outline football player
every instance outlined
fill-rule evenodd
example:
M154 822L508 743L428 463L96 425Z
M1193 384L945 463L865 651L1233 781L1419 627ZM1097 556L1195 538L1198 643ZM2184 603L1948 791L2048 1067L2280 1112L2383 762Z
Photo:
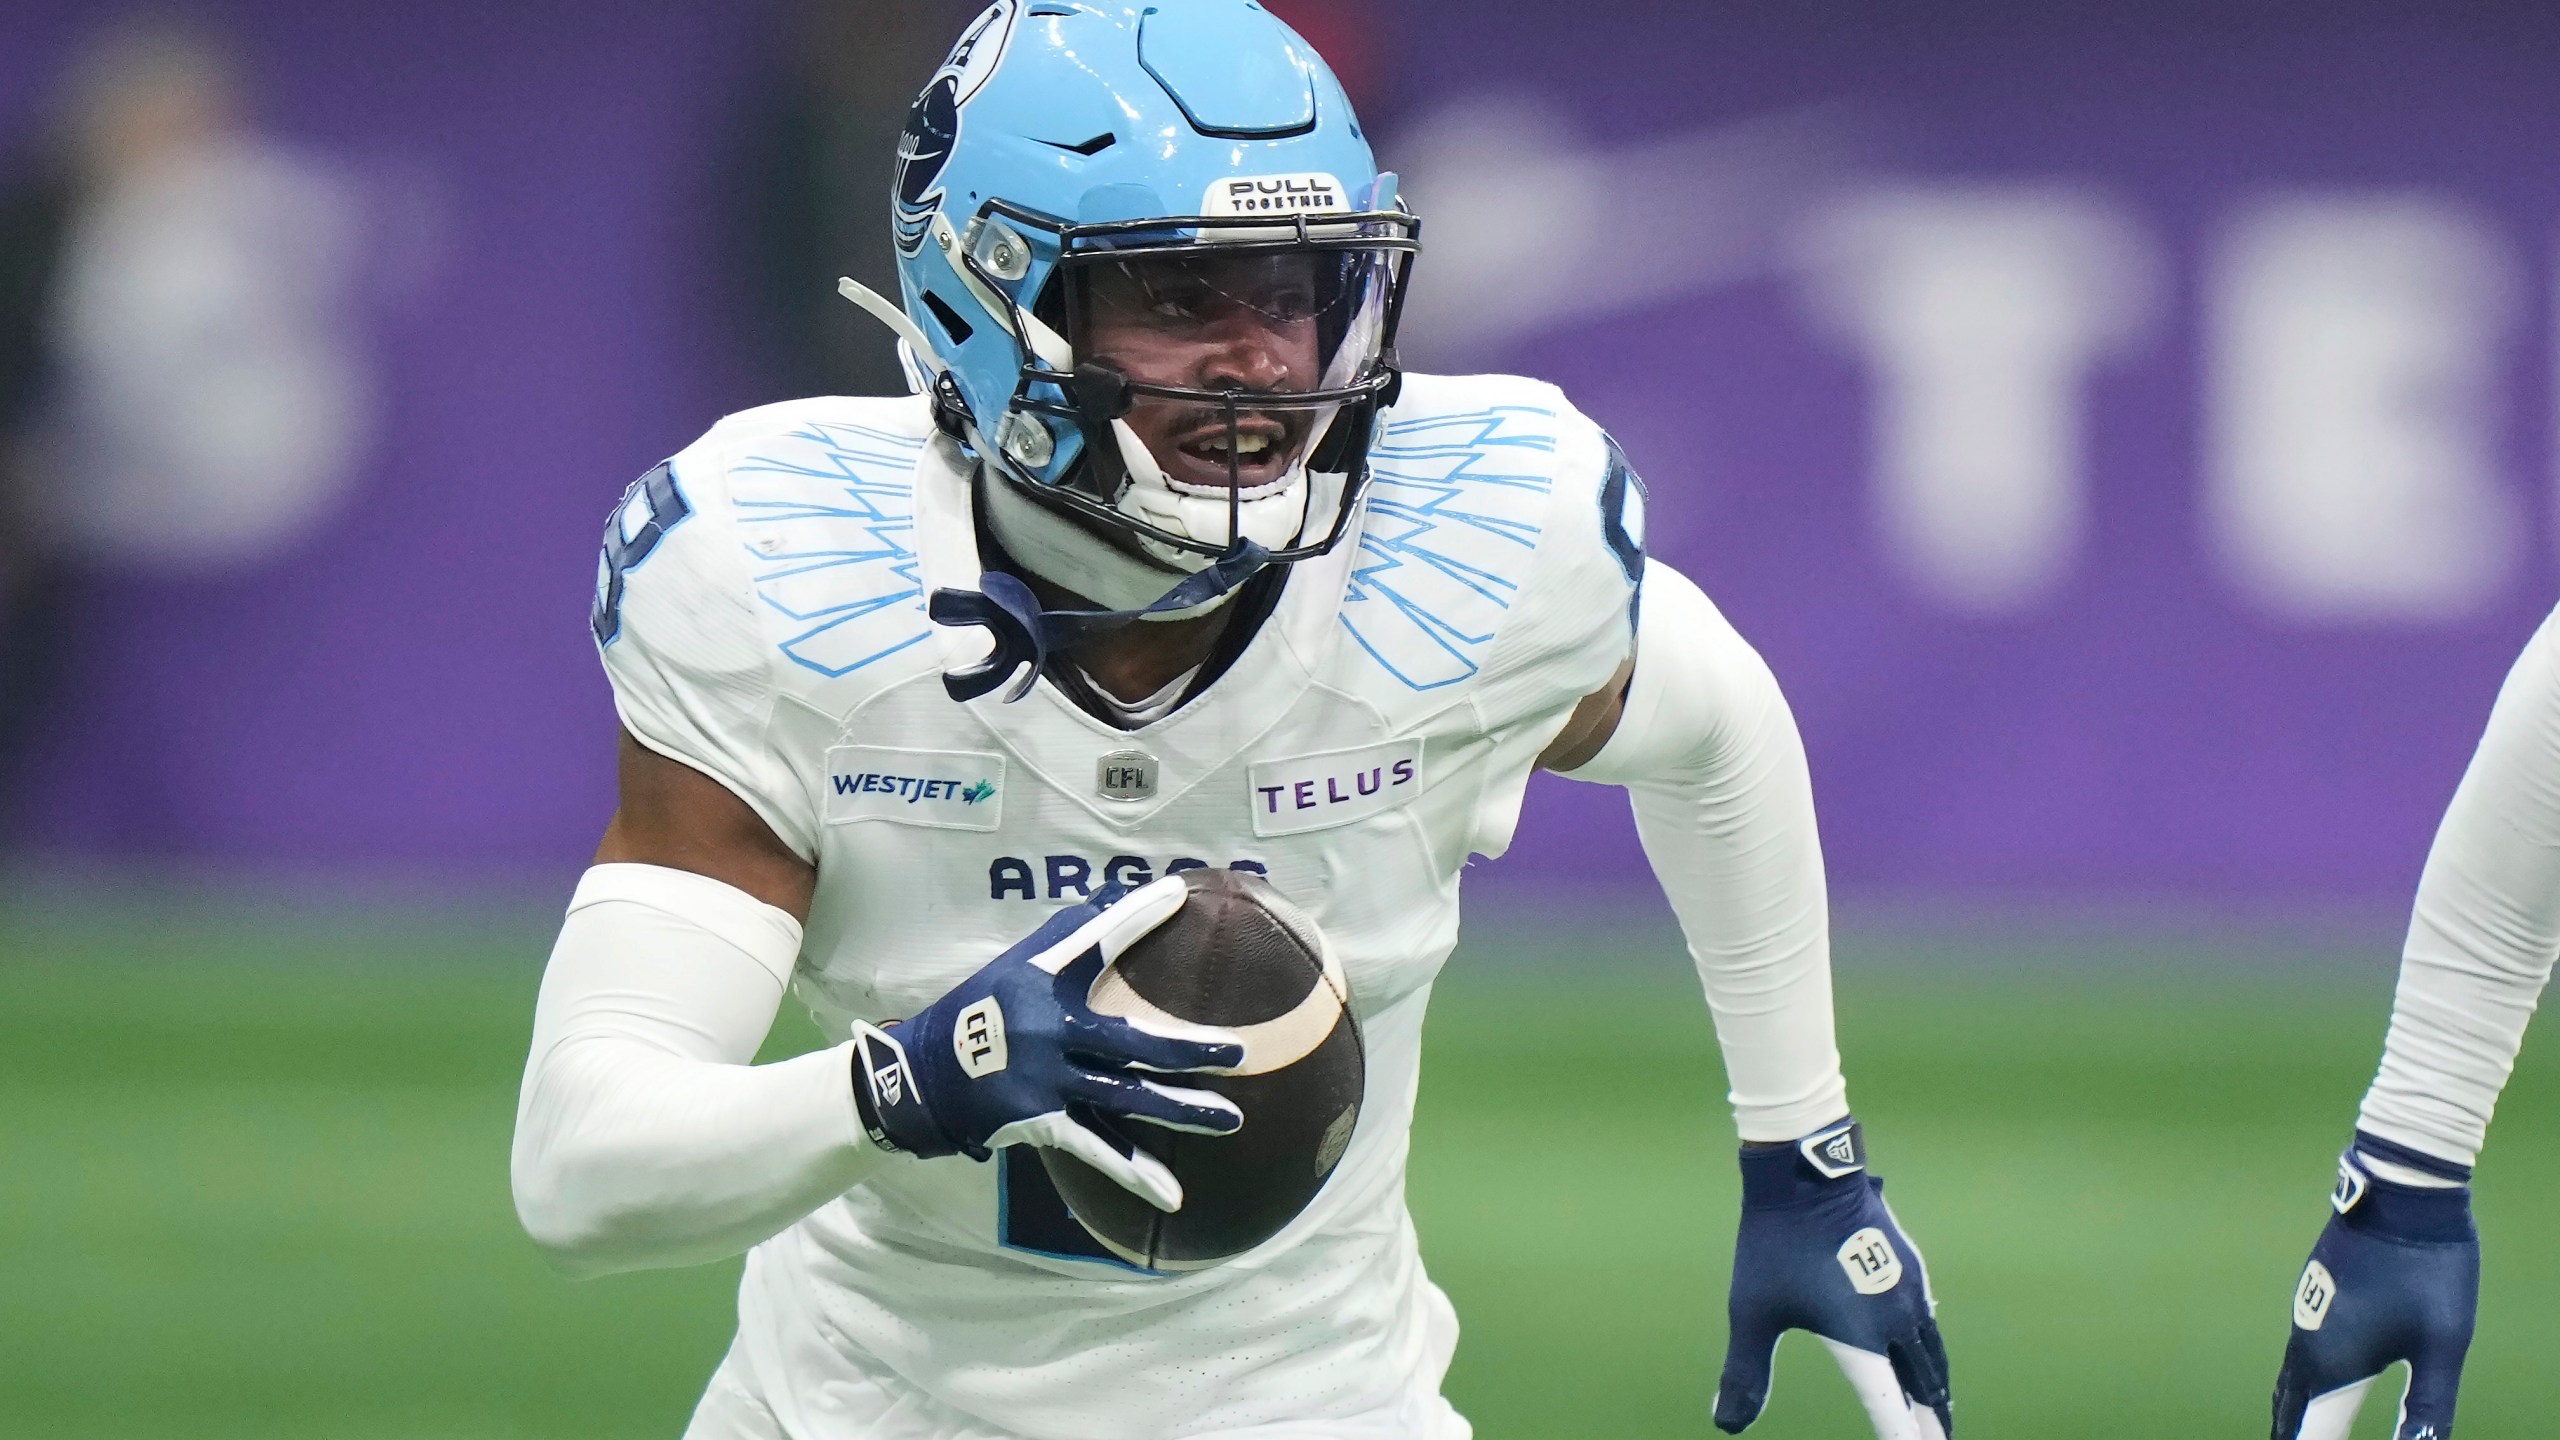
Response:
M2296 1284L2290 1336L2274 1393L2274 1440L2344 1440L2372 1381L2395 1361L2410 1365L2395 1434L2398 1440L2448 1440L2461 1373L2474 1325L2480 1261L2468 1187L2488 1123L2560 948L2560 612L2538 630L2502 687L2481 742L2439 828L2420 880L2382 1059L2338 1168L2330 1218Z
M845 289L899 334L918 394L789 402L733 415L633 486L608 526L592 622L621 716L619 807L564 922L539 998L512 1166L527 1231L575 1272L686 1264L749 1250L736 1337L688 1433L739 1437L1464 1437L1469 1427L1439 1394L1457 1323L1421 1266L1402 1188L1425 1002L1456 937L1463 866L1505 848L1534 768L1622 785L1705 982L1738 1117L1743 1202L1716 1424L1740 1431L1762 1408L1781 1331L1819 1334L1889 1440L1947 1434L1948 1380L1924 1266L1870 1176L1833 1045L1824 878L1802 745L1771 673L1691 581L1643 555L1644 488L1613 442L1548 384L1401 374L1392 343L1418 231L1323 62L1252 0L1005 0L977 18L912 108L892 196L904 304ZM1091 975L1183 904L1179 872L1204 865L1257 871L1316 919L1342 962L1367 1054L1367 1094L1347 1151L1315 1200L1272 1240L1223 1265L1173 1274L1135 1269L1080 1228L1032 1148L1063 1149L1168 1212L1183 1203L1176 1176L1127 1138L1141 1124L1222 1135L1244 1117L1188 1078L1239 1063L1231 1032L1160 1033L1094 1010ZM749 1063L787 990L809 1006L834 1047L768 1066Z

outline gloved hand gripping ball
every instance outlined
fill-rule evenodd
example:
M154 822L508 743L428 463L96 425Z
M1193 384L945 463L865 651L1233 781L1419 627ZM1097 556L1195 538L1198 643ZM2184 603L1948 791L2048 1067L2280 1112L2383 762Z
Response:
M1217 1265L1268 1241L1305 1211L1335 1172L1351 1145L1365 1090L1365 1056L1345 973L1314 920L1258 874L1203 867L1182 874L1191 897L1179 914L1118 956L1094 991L1095 1007L1169 1033L1214 1026L1244 1042L1242 1061L1199 1080L1252 1117L1248 1128L1229 1138L1133 1127L1127 1136L1179 1178L1187 1198L1181 1214L1160 1213L1074 1158L1052 1149L1039 1153L1044 1172L1083 1230L1119 1260L1149 1271L1181 1271Z
M1091 1002L1094 983L1114 957L1180 910L1189 892L1177 875L1130 891L1114 883L1060 913L919 1013L885 1027L856 1025L855 1094L866 1130L881 1147L924 1157L961 1153L983 1162L995 1148L1030 1143L1067 1152L1164 1212L1181 1207L1182 1186L1160 1161L1114 1134L1115 1122L1136 1121L1199 1134L1229 1135L1242 1126L1242 1113L1232 1102L1208 1091L1165 1084L1146 1076L1233 1067L1244 1054L1235 1038L1211 1027L1148 1025L1096 1012Z

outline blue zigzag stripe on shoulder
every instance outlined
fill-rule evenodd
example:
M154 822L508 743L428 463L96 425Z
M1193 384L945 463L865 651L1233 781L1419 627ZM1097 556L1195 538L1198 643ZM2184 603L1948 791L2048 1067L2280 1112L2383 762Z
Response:
M1542 459L1556 452L1555 411L1535 406L1512 405L1392 422L1372 451L1367 514L1340 619L1353 638L1392 675L1417 692L1452 685L1473 676L1520 587L1520 577L1542 534L1538 523L1554 481Z
M840 677L921 642L930 633L913 539L913 471L926 440L852 424L811 421L781 436L781 443L732 465L730 486L735 516L750 559L750 574L762 603L801 626L778 643L792 662L829 677Z

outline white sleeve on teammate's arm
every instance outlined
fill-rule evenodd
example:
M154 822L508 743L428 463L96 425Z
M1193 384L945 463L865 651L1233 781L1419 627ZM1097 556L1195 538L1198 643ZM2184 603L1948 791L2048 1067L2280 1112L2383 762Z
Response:
M2536 633L2502 688L2481 743L2439 828L2420 881L2383 1060L2362 1107L2360 1127L2375 1135L2463 1165L2473 1164L2526 1027L2560 952L2560 613Z
M608 864L591 868L577 889L544 977L520 1100L511 1164L516 1206L526 1230L562 1268L584 1274L697 1263L741 1252L852 1187L882 1158L863 1133L853 1095L848 1045L760 1067L750 1064L780 1006L801 940L800 926L789 915L709 877L650 865Z
M1849 1113L1833 1025L1826 885L1806 759L1794 719L1767 665L1693 583L1657 560L1646 562L1633 676L1620 720L1609 742L1571 777L1627 787L1646 854L1688 940L1715 1022L1741 1138L1748 1143L1794 1140Z

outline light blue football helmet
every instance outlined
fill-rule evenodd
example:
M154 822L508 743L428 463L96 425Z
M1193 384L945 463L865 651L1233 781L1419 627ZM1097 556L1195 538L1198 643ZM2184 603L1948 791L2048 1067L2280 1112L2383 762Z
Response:
M984 507L1001 540L1040 573L1113 608L1161 616L1169 588L1218 568L1224 581L1190 587L1213 600L1261 565L1310 558L1338 544L1359 501L1378 413L1398 391L1393 339L1419 226L1380 171L1338 81L1305 41L1253 0L1001 0L974 20L913 106L899 150L893 201L903 313L848 282L846 293L898 328L942 425L982 463ZM1314 319L1321 377L1312 388L1279 391L1143 383L1083 350L1088 287L1231 271L1271 256L1295 268L1297 320ZM1285 414L1294 451L1278 481L1210 486L1170 479L1122 419L1137 404L1186 405L1225 415L1227 456L1265 441L1238 438L1239 416Z

